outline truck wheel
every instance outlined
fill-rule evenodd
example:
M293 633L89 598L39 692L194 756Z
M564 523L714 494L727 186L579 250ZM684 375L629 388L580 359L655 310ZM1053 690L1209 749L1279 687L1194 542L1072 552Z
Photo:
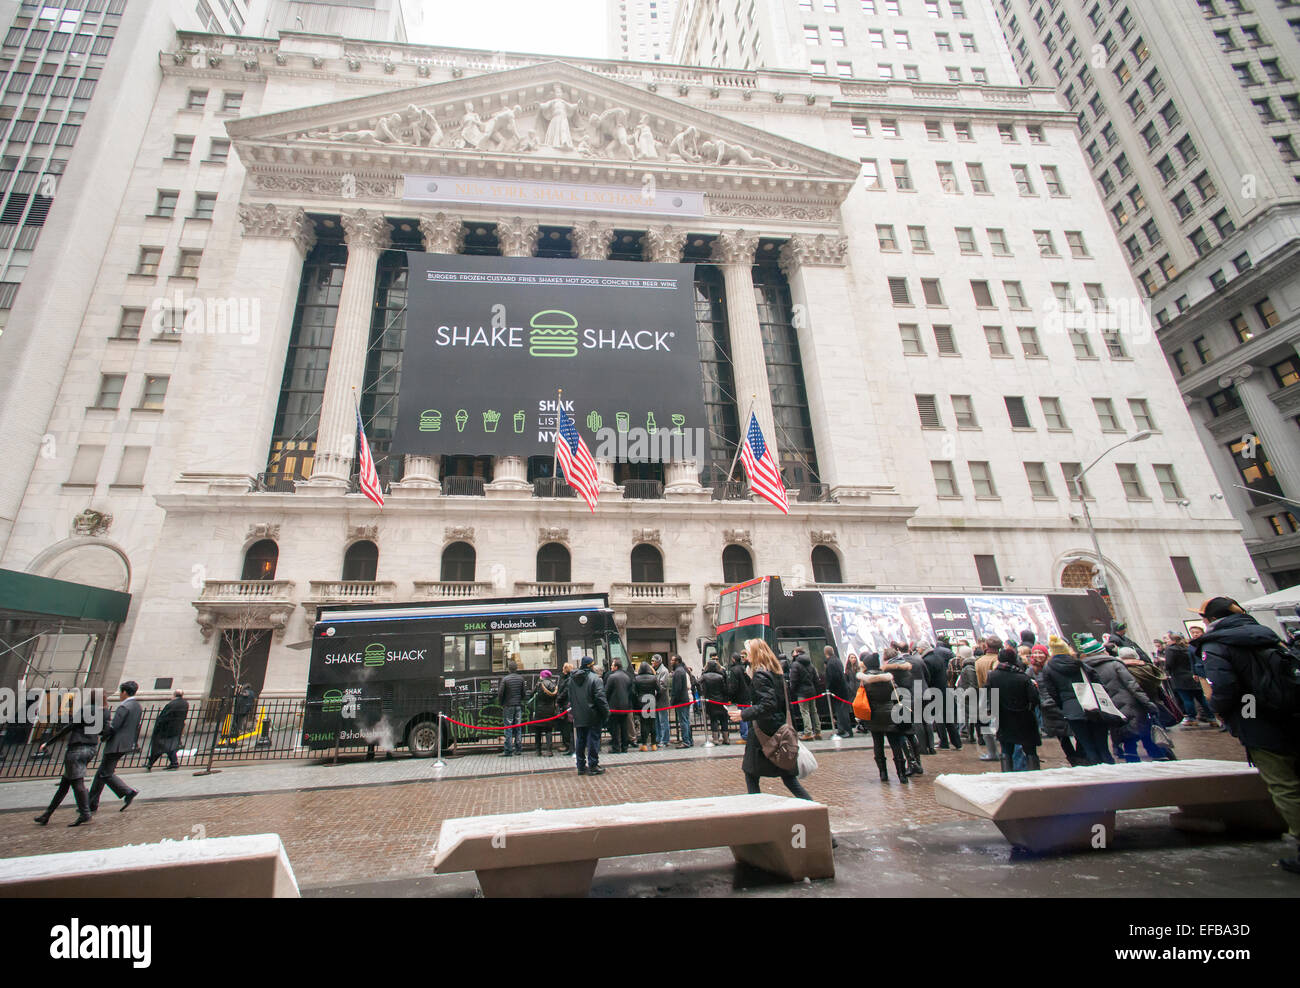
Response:
M416 757L429 757L435 755L438 750L437 743L438 721L434 720L422 720L413 725L409 731L407 745L411 753ZM442 742L442 750L445 754L450 751L454 742L450 731L444 728Z

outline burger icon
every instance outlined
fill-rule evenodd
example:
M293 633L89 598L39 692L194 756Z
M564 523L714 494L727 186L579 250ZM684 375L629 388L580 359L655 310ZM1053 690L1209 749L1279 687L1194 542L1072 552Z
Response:
M330 690L323 693L321 709L323 713L336 713L341 710L344 698L342 690Z
M366 667L380 667L385 664L386 654L385 646L381 643L373 643L366 646L363 655L363 665Z
M421 411L419 418L418 432L437 432L441 430L441 420L442 418L440 410L434 409Z
M544 310L535 314L530 321L529 354L536 357L572 357L577 355L578 343L577 320L572 314L559 310Z

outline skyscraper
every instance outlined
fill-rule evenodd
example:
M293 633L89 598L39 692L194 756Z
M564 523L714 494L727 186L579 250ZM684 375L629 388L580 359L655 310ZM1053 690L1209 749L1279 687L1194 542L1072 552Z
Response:
M1055 87L1075 115L1077 132L1113 227L1158 324L1158 335L1228 501L1243 524L1255 563L1274 589L1300 583L1300 384L1300 324L1286 300L1300 297L1300 240L1300 6L1288 0L1205 0L1161 4L1092 0L997 0L998 15L1025 83Z
M610 59L657 62L672 61L670 50L674 16L679 0L606 0L607 52Z

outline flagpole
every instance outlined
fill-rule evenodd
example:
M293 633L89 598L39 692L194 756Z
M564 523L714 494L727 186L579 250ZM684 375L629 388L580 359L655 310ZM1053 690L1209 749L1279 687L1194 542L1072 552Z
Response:
M559 437L560 415L560 409L562 397L562 388L557 388L557 406L555 427L557 442ZM557 460L558 450L553 446L552 477L553 486L558 479L557 470Z
M756 393L751 394L751 402L748 410L741 423L741 440L733 457L732 463L730 467L727 479L727 483L731 482L735 466L744 441L744 436L747 435L748 426L756 399Z
M356 387L352 386L351 390L354 398L354 408L360 428L361 419L359 408L359 401ZM360 450L359 451L360 434L354 440L354 448L357 452L354 455L354 466L356 460L359 456ZM354 431L358 431L356 428Z

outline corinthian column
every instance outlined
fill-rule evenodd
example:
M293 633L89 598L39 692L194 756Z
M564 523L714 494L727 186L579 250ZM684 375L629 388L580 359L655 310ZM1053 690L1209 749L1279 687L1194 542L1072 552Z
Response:
M1252 365L1243 365L1220 378L1218 383L1222 389L1235 385L1253 429L1285 497L1292 499L1300 498L1300 445L1294 438L1294 430L1268 397L1269 387Z
M601 224L597 220L572 227L571 239L580 259L603 260L608 259L609 251L615 235L613 227Z
M649 229L644 236L643 253L646 261L661 263L679 263L687 237L687 232L676 230L672 225Z
M464 238L464 226L461 217L440 212L431 216L422 216L419 221L419 226L423 239L426 252L440 254L458 254L463 250Z
M739 230L720 234L713 244L712 261L723 271L728 326L735 383L741 443L748 424L748 410L753 395L753 407L766 443L779 470L781 464L767 375L760 322L752 275L754 256L759 237Z
M390 246L392 229L382 215L364 210L342 215L348 255L332 341L324 396L319 421L312 478L308 482L311 486L346 487L355 453L356 414L354 401L358 399L363 382L373 309L377 264L381 252Z
M503 257L530 257L535 255L539 231L539 225L535 222L516 217L512 219L499 221L496 225L496 231Z

